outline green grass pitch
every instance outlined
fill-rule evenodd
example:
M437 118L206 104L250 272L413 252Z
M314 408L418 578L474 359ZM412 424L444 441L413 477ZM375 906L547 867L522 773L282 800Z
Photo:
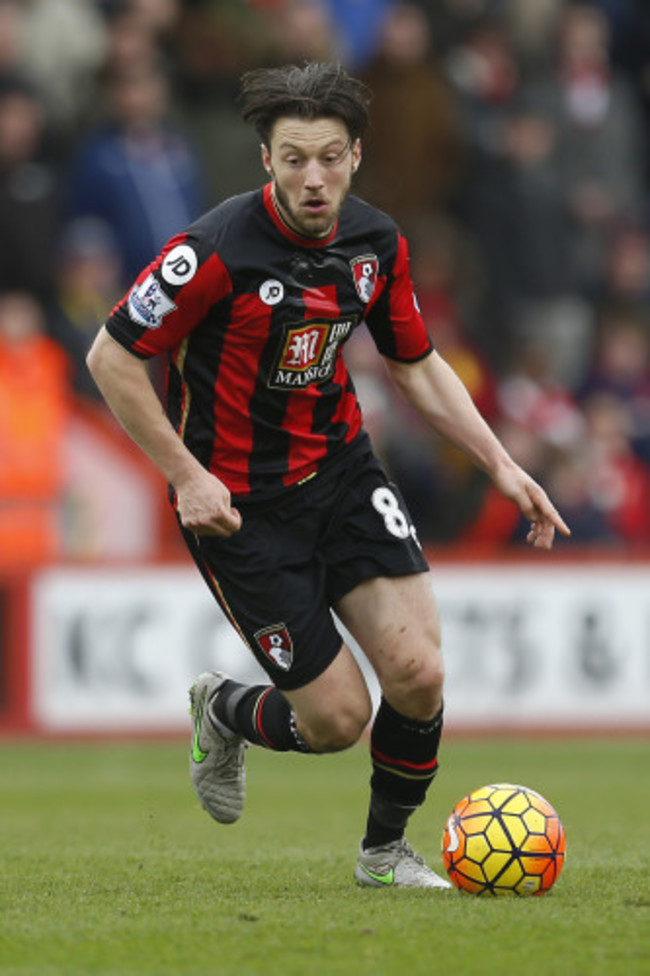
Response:
M443 746L441 770L426 807L415 815L408 837L439 871L441 830L452 805L472 788L494 781L521 782L542 792L557 809L567 830L568 853L564 872L552 892L539 898L478 899L459 893L360 889L350 880L366 811L369 766L364 745L335 756L274 755L255 748L248 752L248 807L238 825L216 826L200 808L189 783L187 743L78 744L0 743L0 973L4 976L195 976L493 976L642 976L650 973L650 741L642 739L460 739L449 736Z

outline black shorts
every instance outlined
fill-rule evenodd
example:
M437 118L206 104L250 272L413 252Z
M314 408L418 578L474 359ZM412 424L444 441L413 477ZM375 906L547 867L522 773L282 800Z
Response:
M242 529L227 539L196 535L182 529L187 546L222 610L278 688L288 690L299 688L321 675L338 653L343 642L329 609L361 582L379 576L398 576L429 571L401 494L388 480L377 458L370 452L360 457L353 455L348 466L337 465L292 488L270 504L238 504L243 517Z

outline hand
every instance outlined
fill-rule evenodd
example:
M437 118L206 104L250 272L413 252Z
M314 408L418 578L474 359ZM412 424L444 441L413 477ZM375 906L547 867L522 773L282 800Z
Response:
M205 470L201 469L192 475L191 479L175 486L176 494L176 509L183 527L198 536L215 536L226 538L238 531L243 523L240 512L231 506L231 498L229 490L219 479Z
M542 488L516 464L507 474L495 479L495 484L505 495L517 504L523 514L532 524L526 538L527 542L536 548L550 550L553 545L556 528L561 534L568 536L572 533Z

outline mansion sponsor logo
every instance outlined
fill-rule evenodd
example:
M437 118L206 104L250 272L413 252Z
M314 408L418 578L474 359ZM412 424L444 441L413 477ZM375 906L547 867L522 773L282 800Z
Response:
M342 320L334 321L315 320L285 327L279 354L268 383L270 388L303 388L314 382L320 383L330 379L335 372L338 349L350 335L357 323L356 316Z

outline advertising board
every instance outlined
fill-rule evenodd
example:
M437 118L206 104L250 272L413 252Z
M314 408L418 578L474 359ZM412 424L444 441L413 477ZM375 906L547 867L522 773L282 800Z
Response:
M432 566L432 581L440 608L447 675L446 714L449 729L650 727L650 568L644 566L471 564ZM47 732L178 731L188 728L187 690L196 674L206 669L222 669L243 682L264 682L266 677L221 612L192 566L137 568L52 568L37 573L31 585L29 617L29 710L36 728ZM379 693L375 677L349 635L343 631L366 673L375 702Z

